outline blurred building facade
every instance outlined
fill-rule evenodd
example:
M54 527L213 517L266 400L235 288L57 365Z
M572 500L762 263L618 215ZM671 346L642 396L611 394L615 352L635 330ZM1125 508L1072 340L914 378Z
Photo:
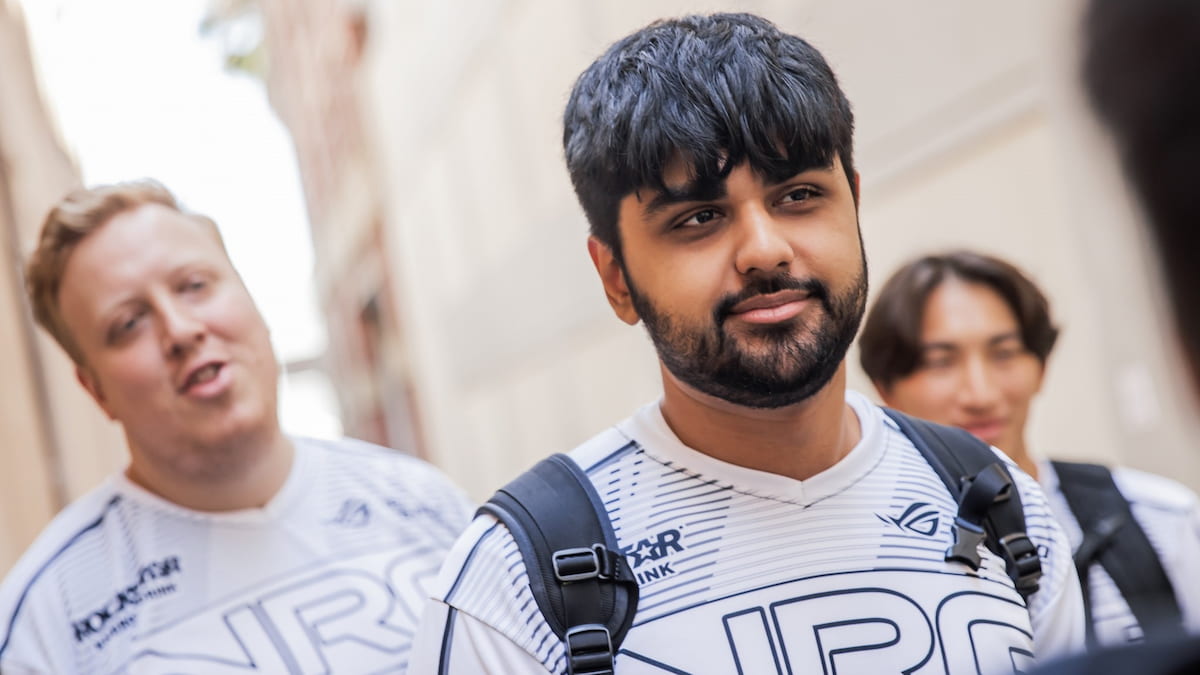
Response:
M0 440L3 444L0 477L0 573L4 573L58 509L96 484L124 460L124 444L117 427L107 420L75 380L72 364L55 343L34 325L23 290L22 263L33 245L47 207L79 182L78 172L63 148L40 95L22 14L14 3L0 1L0 80L4 92L0 99L0 373L4 373L5 385L0 393Z
M535 0L254 0L264 18L270 95L296 142L309 197L323 307L328 316L348 433L420 450L480 498L546 453L566 450L658 395L657 363L647 338L612 317L585 251L586 227L562 163L560 112L576 75L611 42L657 17L729 8L728 3L636 0L546 2ZM861 220L873 280L880 281L910 257L962 245L1008 257L1030 271L1048 291L1063 332L1031 421L1034 450L1059 456L1124 462L1200 486L1200 453L1191 452L1200 424L1187 413L1186 390L1175 374L1153 268L1136 225L1139 216L1077 91L1075 35L1079 2L962 3L951 0L907 3L750 0L736 4L807 38L829 58L857 112L856 159L862 178ZM870 392L851 352L851 386Z
M270 101L293 138L305 193L317 260L316 274L320 305L326 316L330 343L323 367L334 379L345 434L420 455L424 454L400 314L395 282L387 257L384 207L369 133L364 125L357 76L365 44L367 24L364 4L329 0L236 0L217 4L227 19L236 20L239 14L258 13L267 48L261 69L254 58L249 63L265 79Z

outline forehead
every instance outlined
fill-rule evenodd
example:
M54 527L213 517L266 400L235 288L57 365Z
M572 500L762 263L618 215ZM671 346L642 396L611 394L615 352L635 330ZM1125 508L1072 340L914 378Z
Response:
M165 206L154 204L146 204L118 214L80 240L69 256L63 270L58 297L64 313L84 299L90 304L102 303L112 296L131 292L139 286L169 274L189 264L202 263L225 267L230 264L216 233L211 227Z
M165 206L151 203L143 205L118 213L86 236L77 244L67 263L68 268L81 259L86 261L99 254L121 254L122 258L152 258L183 247L205 253L224 251L218 235L214 229L206 223Z
M926 302L922 323L922 341L927 342L962 342L980 339L987 339L1019 330L1018 320L1012 309L999 293L988 285L949 278L931 292Z

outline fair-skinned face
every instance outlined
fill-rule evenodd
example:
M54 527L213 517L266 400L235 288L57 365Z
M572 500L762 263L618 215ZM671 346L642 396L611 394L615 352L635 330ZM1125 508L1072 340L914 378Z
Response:
M588 247L613 309L629 325L644 319L668 374L683 387L741 407L774 408L801 402L821 389L837 371L858 323L865 294L865 272L854 197L840 161L835 158L831 166L811 169L775 184L743 164L735 167L718 187L706 194L692 186L686 167L670 166L663 176L669 189L687 194L664 195L646 188L623 198L618 219L625 265L618 264L610 248L593 238Z
M988 286L950 278L936 288L927 299L922 325L922 357L916 372L897 380L888 390L879 389L881 396L888 405L904 412L936 422L963 428L985 441L1003 450L1020 463L1029 457L1024 437L1031 401L1040 389L1043 377L1043 364L1024 346L1016 316L1002 297Z
M119 214L81 240L65 264L58 299L64 322L82 352L83 363L76 368L78 378L106 414L123 426L131 448L131 476L141 473L179 478L216 479L235 474L256 458L242 446L272 443L279 435L276 407L277 367L266 325L211 228L166 207L152 203Z

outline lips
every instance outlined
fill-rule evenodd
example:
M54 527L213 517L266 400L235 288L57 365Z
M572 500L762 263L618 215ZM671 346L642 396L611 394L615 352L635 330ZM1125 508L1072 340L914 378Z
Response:
M772 293L754 296L736 304L730 310L730 316L752 323L775 323L788 320L800 313L811 296L808 292L797 290L785 290Z
M810 295L804 291L794 290L786 290L768 294L758 295L738 303L731 308L731 313L738 314L760 309L768 309L807 299Z
M179 387L180 393L187 393L192 390L200 387L216 379L220 374L225 365L222 361L207 361L196 366L187 371L182 383Z
M986 442L994 444L1000 438L1007 426L1007 421L1001 418L988 418L990 419L974 420L957 425Z

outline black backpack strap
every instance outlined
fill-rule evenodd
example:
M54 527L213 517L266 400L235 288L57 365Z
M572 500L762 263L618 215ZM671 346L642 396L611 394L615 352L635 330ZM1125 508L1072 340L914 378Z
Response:
M1088 612L1088 643L1095 643L1087 589L1088 568L1097 561L1108 572L1138 621L1147 639L1172 638L1182 636L1182 615L1173 587L1149 538L1133 516L1129 502L1119 490L1108 468L1097 464L1053 461L1052 465L1058 477L1060 489L1084 533L1083 541L1073 557L1085 592L1085 606Z
M478 512L496 516L509 530L518 544L536 603L551 628L567 649L568 671L571 675L601 675L613 672L615 653L634 619L639 589L632 571L620 549L602 501L582 469L566 455L556 454L542 461L497 492Z
M914 444L940 478L959 505L954 531L955 543L946 551L946 560L962 562L976 570L982 562L977 549L980 542L1004 560L1007 572L1021 596L1026 600L1037 591L1042 571L1038 552L1026 532L1024 512L1019 493L1006 466L986 444L962 429L943 426L909 416L892 409L883 409Z

